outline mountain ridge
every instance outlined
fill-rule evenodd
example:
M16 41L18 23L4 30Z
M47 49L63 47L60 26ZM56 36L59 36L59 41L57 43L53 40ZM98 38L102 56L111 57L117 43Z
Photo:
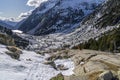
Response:
M87 15L93 11L91 10L94 10L96 6L97 6L102 2L105 0L94 1L94 0L89 1L85 0L87 1L78 0L80 1L69 0L71 1L57 0L49 0L49 1L42 4L37 9L33 11L32 15L30 15L26 21L21 24L21 27L18 29L22 30L27 33L32 34L39 35L53 33L62 32L62 31L71 27L77 24L79 24L80 21ZM31 25L31 27L28 26Z

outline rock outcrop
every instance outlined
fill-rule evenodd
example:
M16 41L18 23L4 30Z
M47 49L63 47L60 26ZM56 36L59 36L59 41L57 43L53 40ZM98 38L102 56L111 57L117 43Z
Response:
M29 45L29 41L25 39L24 39L16 34L13 33L11 29L7 29L6 27L0 25L0 43L8 46L16 46L21 48L25 48Z
M115 54L111 53L98 51L90 50L66 50L68 51L68 55L71 55L72 54L71 58L73 61L75 65L74 74L75 75L68 76L64 76L64 80L119 80L120 78L120 54L118 53L113 53Z
M6 54L10 56L11 58L19 60L20 56L21 53L22 55L22 50L14 46L7 46L7 49L10 51L6 51Z
M79 53L72 57L72 58L76 65L76 61L78 62L74 70L76 76L86 76L89 78L85 80L118 80L118 77L116 77L120 75L118 74L117 73L118 69L119 71L120 65L120 56L116 55L118 54L112 54L111 52L111 54L103 52L88 50L82 50L84 51L79 51ZM79 58L76 58L77 57ZM84 64L81 64L82 63Z
M13 38L6 34L2 33L0 33L0 43L6 45L15 46L15 43Z

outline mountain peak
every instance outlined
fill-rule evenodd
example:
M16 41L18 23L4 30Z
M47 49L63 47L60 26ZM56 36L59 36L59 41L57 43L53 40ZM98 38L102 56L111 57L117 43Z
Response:
M35 9L29 17L21 24L19 29L25 32L26 33L37 35L42 35L52 33L58 33L71 28L77 24L79 24L80 21L86 16L95 10L95 8L101 3L105 1L103 0L83 0L85 1L81 0L48 0L48 1L41 3L41 5Z

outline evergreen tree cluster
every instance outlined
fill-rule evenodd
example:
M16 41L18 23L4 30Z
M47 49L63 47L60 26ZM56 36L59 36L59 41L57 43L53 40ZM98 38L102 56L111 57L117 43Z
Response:
M80 44L72 48L75 49L87 49L98 50L105 51L116 52L120 52L120 28L117 29L115 29L109 32L103 34L101 35L103 36L98 39L94 38L96 39L91 39L88 41Z

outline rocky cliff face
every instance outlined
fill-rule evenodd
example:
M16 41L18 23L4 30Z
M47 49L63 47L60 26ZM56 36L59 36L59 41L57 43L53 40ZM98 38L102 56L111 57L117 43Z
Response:
M120 16L120 8L119 10L120 6L120 1L118 0L109 0L104 3L104 4L97 8L97 10L87 17L82 21L82 25L90 25L90 24L98 28L100 28L108 26L113 26L117 24L118 22L119 24Z
M27 33L33 34L36 35L41 35L53 33L61 33L68 29L77 27L77 23L78 25L82 19L89 14L94 11L97 6L105 0L83 0L85 1L81 0L48 0L48 1L41 4L38 8L34 10L30 16L21 24L19 29Z
M120 17L120 1L118 0L109 0L107 1L96 9L96 11L95 11L83 20L82 21L79 28L75 31L77 32L73 32L71 36L73 38L77 38L75 39L74 39L73 43L75 44L79 41L82 42L87 41L91 38L96 38L96 39L102 36L102 34L107 32L113 30L113 28L117 28L119 27Z

